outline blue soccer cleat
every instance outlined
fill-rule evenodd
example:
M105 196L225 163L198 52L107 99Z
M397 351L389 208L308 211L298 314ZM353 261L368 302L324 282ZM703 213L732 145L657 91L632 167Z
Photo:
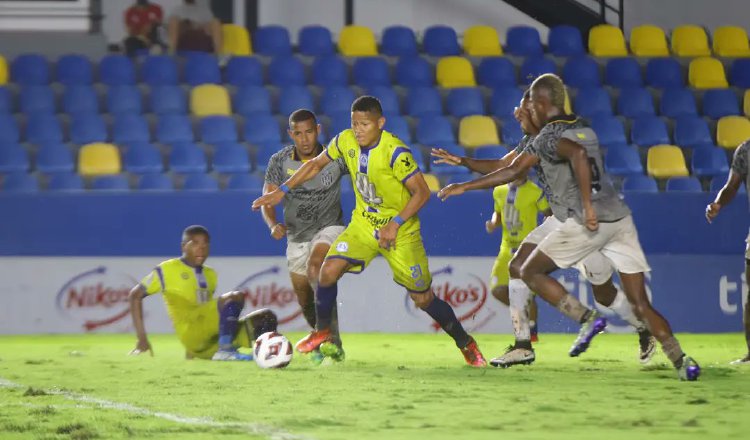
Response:
M680 380L689 381L696 381L700 375L701 371L700 367L695 360L688 356L684 356L682 364L677 370L678 376Z
M597 312L593 311L587 320L583 324L575 341L569 352L570 357L576 357L578 356L587 350L591 342L596 335L604 331L606 327L607 323L606 319L598 314Z

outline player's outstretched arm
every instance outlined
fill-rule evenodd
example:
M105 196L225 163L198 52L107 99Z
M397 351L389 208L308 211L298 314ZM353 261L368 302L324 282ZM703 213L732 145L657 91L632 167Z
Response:
M271 207L279 204L282 200L286 192L306 182L314 177L327 165L332 161L325 150L315 158L305 163L285 182L275 190L260 197L253 202L252 209L257 210L263 206L267 206Z
M721 189L713 202L707 205L705 214L708 222L711 223L718 215L721 209L732 201L739 189L743 179L741 175L732 170L730 170L727 181Z
M130 291L129 297L130 309L134 327L136 331L137 339L136 347L129 353L132 355L138 355L147 351L153 356L153 350L148 340L143 319L143 310L142 303L146 292L142 285L138 284Z
M563 138L558 141L557 151L558 155L568 160L570 163L580 191L585 223L587 228L592 231L598 229L598 222L594 208L591 200L592 186L592 173L591 166L587 152L581 145L568 139Z
M463 166L474 172L486 175L501 168L508 166L517 154L513 150L501 158L497 159L475 159L463 156L454 155L441 148L431 148L431 155L436 158L432 163L439 164L443 163L455 166Z
M492 188L496 186L506 184L519 178L538 162L539 158L535 155L527 153L522 153L515 157L509 165L472 181L453 184L448 185L439 191L438 196L444 201L449 197L462 194L466 191L472 190Z

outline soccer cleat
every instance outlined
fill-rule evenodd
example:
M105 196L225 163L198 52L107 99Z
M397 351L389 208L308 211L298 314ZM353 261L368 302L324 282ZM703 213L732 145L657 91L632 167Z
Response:
M488 365L483 355L479 349L477 344L473 337L470 337L469 343L463 348L461 350L467 364L474 367L484 367Z
M656 349L656 341L649 331L644 329L644 330L639 331L639 360L641 364L647 364L652 358L655 353Z
M320 351L316 349L311 352L309 356L310 361L315 365L319 365L324 361L325 357Z
M301 353L308 353L316 349L325 342L330 342L332 336L330 329L325 329L323 330L315 331L315 330L299 341L295 346L296 350Z
M684 356L682 360L682 364L677 370L678 376L680 380L691 381L696 381L700 375L701 370L700 367L695 360L688 356Z
M535 360L535 351L523 348L515 348L514 346L510 346L503 355L493 359L489 362L492 366L506 368L516 365L522 364L523 365L531 365Z
M732 365L750 365L750 353L748 353L744 358L740 358L729 363Z
M212 356L212 360L217 361L253 361L253 355L243 354L235 350L232 351L228 350L219 350Z
M344 349L331 342L325 342L320 345L319 349L321 354L326 357L331 359L336 362L341 362L345 360L345 354Z
M578 356L587 350L591 342L596 335L600 333L606 328L607 322L605 318L601 316L596 312L592 311L588 319L584 322L574 343L569 352L569 356L574 357Z

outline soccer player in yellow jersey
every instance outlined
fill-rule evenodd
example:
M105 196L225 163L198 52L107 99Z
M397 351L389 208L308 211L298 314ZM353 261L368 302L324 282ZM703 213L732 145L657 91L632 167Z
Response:
M163 261L131 290L129 297L132 319L138 337L136 347L130 353L137 355L148 351L154 354L146 333L143 317L142 302L145 297L161 292L176 333L186 350L186 357L219 360L252 360L252 356L239 353L236 346L251 347L252 341L263 333L276 330L277 319L274 313L267 309L259 309L238 320L244 305L244 295L240 292L229 292L214 298L217 281L217 275L214 269L204 265L209 253L210 236L205 226L193 225L185 229L182 236L182 257Z
M408 147L399 139L383 129L386 122L379 100L370 96L363 96L354 101L351 108L352 128L341 132L331 141L326 150L314 159L307 162L290 178L276 190L264 195L253 202L253 209L277 205L288 191L311 179L333 160L343 158L352 177L356 200L351 222L332 245L321 268L316 296L317 329L296 344L298 352L307 353L319 347L324 354L328 350L336 350L335 344L327 344L331 338L330 326L332 309L337 295L337 282L345 272L361 273L375 256L382 254L393 271L394 281L405 288L416 305L427 313L453 338L463 354L467 363L478 367L485 366L486 362L473 338L467 334L450 305L434 295L428 263L420 232L420 224L417 213L429 199L430 191Z

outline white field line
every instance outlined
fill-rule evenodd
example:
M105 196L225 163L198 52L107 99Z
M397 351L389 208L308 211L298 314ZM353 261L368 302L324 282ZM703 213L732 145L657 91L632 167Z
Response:
M295 434L267 425L255 423L221 422L208 417L191 417L163 412L153 411L126 403L122 403L56 389L42 390L49 395L58 395L73 401L94 405L98 407L147 416L159 418L181 424L219 428L230 428L245 431L252 434L264 435L273 440L314 440L310 437ZM0 388L28 388L26 386L0 377Z

